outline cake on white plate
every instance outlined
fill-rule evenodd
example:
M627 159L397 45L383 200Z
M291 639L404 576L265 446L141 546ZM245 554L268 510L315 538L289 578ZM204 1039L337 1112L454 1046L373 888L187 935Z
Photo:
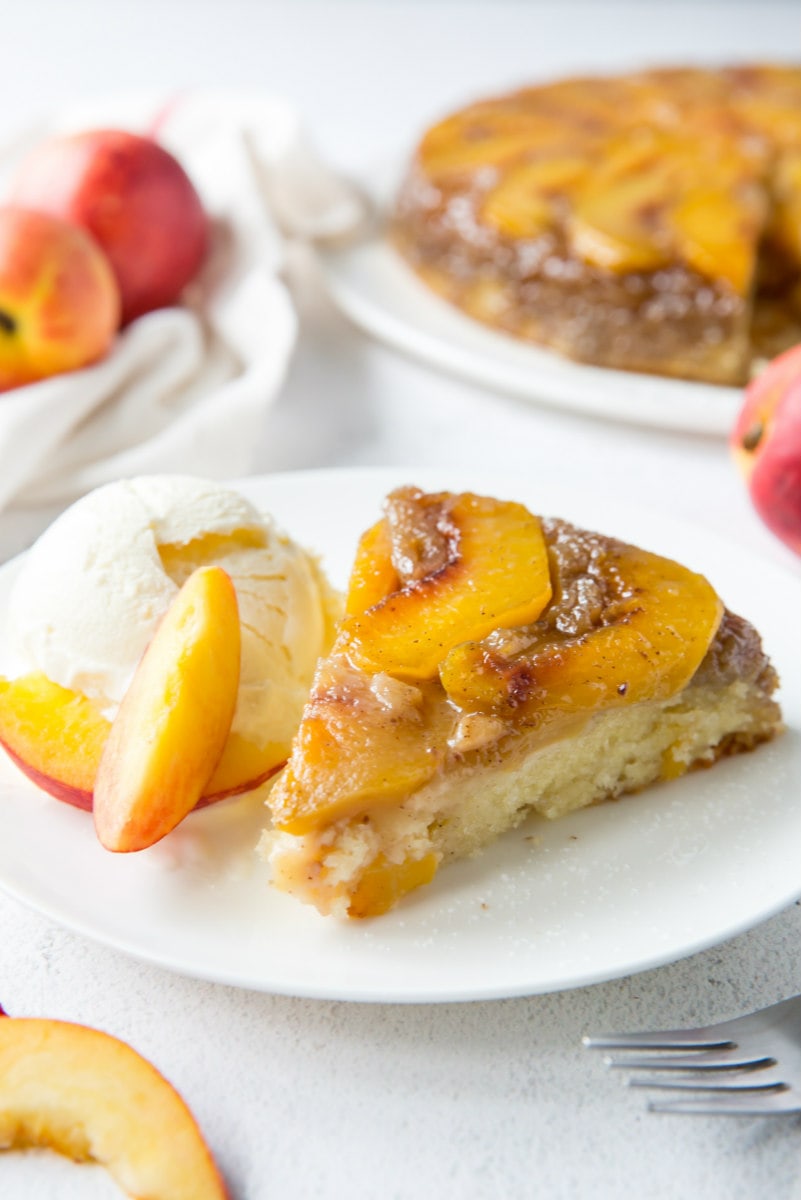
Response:
M474 853L533 812L553 817L631 792L754 747L782 730L780 707L772 696L779 682L752 625L729 611L704 577L668 559L555 519L539 519L519 504L465 493L424 493L409 486L389 495L383 516L359 542L346 600L346 612L331 653L320 661L287 767L267 795L273 823L261 842L277 887L331 915L358 917L380 915L408 892L431 881L442 863Z
M550 348L571 359L607 367L734 385L746 382L756 361L774 356L801 339L801 68L793 64L749 64L726 69L669 68L615 76L571 78L524 88L470 104L429 127L417 147L395 205L390 234L405 259L434 291L491 327Z

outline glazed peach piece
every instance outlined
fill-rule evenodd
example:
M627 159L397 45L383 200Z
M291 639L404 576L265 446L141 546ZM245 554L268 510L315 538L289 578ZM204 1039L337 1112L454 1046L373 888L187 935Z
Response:
M521 724L535 717L540 732L558 720L579 717L596 710L670 697L685 687L696 672L716 632L723 613L722 603L707 579L672 561L622 543L611 543L601 563L605 578L616 583L603 615L603 624L586 635L564 636L535 624L504 639L503 634L455 647L440 666L440 679L448 697L463 708L512 717Z
M379 603L392 593L400 589L401 581L392 559L392 543L386 521L380 520L363 534L359 540L349 580L345 603L345 617L361 615L368 609Z
M307 832L315 823L347 817L368 802L390 800L399 790L419 787L435 774L446 750L448 716L439 710L435 680L438 663L450 647L490 629L535 620L552 596L547 553L539 521L521 505L466 494L425 494L411 488L396 490L388 499L385 518L369 529L359 544L346 598L346 616L329 660L316 679L292 757L271 806L276 824L293 833ZM371 753L343 755L343 745L369 743ZM389 707L395 713L391 723L381 718Z
M357 563L357 571L346 606L352 614L343 624L336 644L363 670L392 672L411 679L432 678L447 651L464 640L482 637L495 628L516 626L536 619L551 598L547 552L539 521L520 504L495 500L466 493L447 498L440 494L423 497L416 489L399 489L388 500L386 535L373 529ZM364 580L370 580L378 591L397 577L401 585L360 613L364 601L372 598ZM370 553L375 564L371 575L361 565Z
M484 201L481 211L483 219L505 236L516 238L538 236L551 227L554 221L554 212L565 193L573 190L587 171L586 163L578 157L564 153L542 158L513 168Z
M367 806L392 805L399 791L412 791L434 777L446 752L445 738L448 722L436 704L433 685L411 686L382 673L372 678L353 671L342 655L334 654L318 675L289 762L269 800L274 825L294 834L308 833L319 825L354 815ZM392 710L392 720L386 719L389 706Z
M348 915L354 918L362 918L382 915L388 911L407 893L432 881L440 864L437 854L431 853L420 859L409 858L398 864L390 862L380 854L364 872L357 889L350 898Z
M143 849L164 837L196 806L220 758L232 725L239 683L241 639L237 596L231 579L221 567L204 567L194 571L170 605L139 665L114 720L103 751L94 788L94 820L99 839L108 850L125 852Z

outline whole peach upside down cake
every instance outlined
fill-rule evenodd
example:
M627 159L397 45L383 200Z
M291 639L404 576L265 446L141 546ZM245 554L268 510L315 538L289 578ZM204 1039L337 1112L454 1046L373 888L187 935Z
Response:
M277 886L328 913L358 917L381 914L409 891L432 880L442 862L472 854L533 812L552 817L669 779L771 739L781 728L781 711L772 697L778 679L751 624L727 610L706 578L668 559L555 519L539 519L520 504L468 494L426 494L409 486L389 495L383 516L360 539L347 593L345 614L330 654L320 661L287 767L268 796L274 824L262 841Z
M716 70L690 69L657 70L613 78L578 78L530 88L469 105L430 128L421 141L397 200L391 233L402 254L432 288L482 322L585 363L733 385L746 381L756 358L771 357L801 339L801 67L743 66Z

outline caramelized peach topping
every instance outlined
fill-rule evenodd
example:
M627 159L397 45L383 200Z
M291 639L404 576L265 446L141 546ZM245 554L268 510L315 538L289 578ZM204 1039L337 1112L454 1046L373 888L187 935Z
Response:
M557 581L554 607L538 621L514 632L496 631L485 639L464 643L450 651L440 667L440 678L449 698L463 708L513 717L516 722L544 728L555 720L585 715L597 709L669 697L684 688L696 672L717 630L723 611L722 602L705 578L672 561L621 543L605 540L590 558L590 571L574 586L586 619L580 624L571 619L571 600Z
M399 489L389 497L383 526L369 531L361 548L347 604L348 613L336 644L357 667L369 671L388 671L413 679L433 678L446 652L465 640L483 637L496 628L516 626L536 619L550 599L551 591L547 554L539 521L520 504L484 498L469 493L424 495L419 489ZM363 602L374 597L365 581L392 587L396 577L399 585L361 612ZM366 559L375 555L372 570L366 569Z
M476 752L517 728L542 728L543 734L604 709L670 696L687 685L706 653L721 618L722 604L705 578L667 559L552 521L540 522L520 506L472 496L424 495L409 488L390 497L385 518L363 535L348 596L348 614L332 654L319 668L291 759L270 800L275 827L298 837L391 805L433 779L450 758L472 752L473 742L462 736L472 714L484 714L489 734L475 740ZM371 873L369 911L377 911L374 893L386 871ZM394 889L414 871L391 871ZM384 587L395 588L376 601Z

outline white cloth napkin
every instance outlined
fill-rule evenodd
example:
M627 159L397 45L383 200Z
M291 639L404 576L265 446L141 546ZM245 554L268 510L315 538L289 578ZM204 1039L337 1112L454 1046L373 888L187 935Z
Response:
M90 128L126 128L152 134L177 156L197 187L212 222L211 251L200 275L188 288L182 306L153 312L135 321L120 334L111 352L97 365L0 394L0 507L63 506L88 490L112 479L144 473L177 471L222 478L248 474L267 410L281 387L296 336L297 318L281 275L286 237L326 238L346 233L364 220L364 205L357 191L322 164L309 146L296 112L281 99L249 94L191 92L171 97L124 96L75 108L0 147L0 186L26 148L51 133Z

